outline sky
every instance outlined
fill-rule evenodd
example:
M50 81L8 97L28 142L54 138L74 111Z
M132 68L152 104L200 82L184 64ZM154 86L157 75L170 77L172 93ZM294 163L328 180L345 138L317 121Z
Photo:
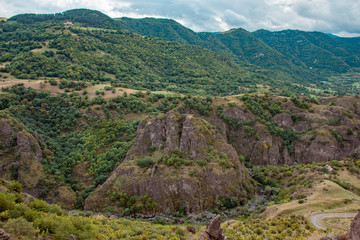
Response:
M320 31L346 37L360 36L360 0L98 0L97 0L0 0L0 17L10 17L17 14L24 13L54 13L76 8L86 8L98 10L112 17L126 17L139 18L146 17L169 18L173 19L185 26L197 32L203 31L212 32L217 32L226 31L233 28L243 28L249 31L254 31L260 29L266 29L272 31L277 31L287 29L297 29L307 31Z

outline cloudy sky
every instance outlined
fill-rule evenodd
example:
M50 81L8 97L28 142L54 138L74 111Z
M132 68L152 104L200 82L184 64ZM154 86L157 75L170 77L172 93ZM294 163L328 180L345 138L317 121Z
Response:
M342 36L360 36L360 0L216 0L104 0L0 0L0 16L9 17L21 13L53 13L75 8L86 8L99 10L112 17L152 17L171 18L196 31L208 31L217 32L240 27L250 31L254 31L258 29L278 30L289 29L297 29L309 31L319 31L336 34Z

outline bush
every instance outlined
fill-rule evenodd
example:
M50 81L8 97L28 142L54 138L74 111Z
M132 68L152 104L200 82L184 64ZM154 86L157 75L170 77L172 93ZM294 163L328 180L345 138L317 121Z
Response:
M10 219L3 225L3 229L8 233L12 235L27 237L33 237L35 233L35 230L32 224L28 222L22 217L19 217L21 218ZM25 238L20 238L23 239Z
M176 228L175 233L179 236L185 236L185 231L184 230L180 228Z
M14 191L15 192L20 193L22 189L22 187L21 183L15 181L11 181L7 186L7 187L10 191Z
M136 160L136 164L140 167L143 168L147 168L151 167L154 163L154 162L150 157L146 157L141 159Z

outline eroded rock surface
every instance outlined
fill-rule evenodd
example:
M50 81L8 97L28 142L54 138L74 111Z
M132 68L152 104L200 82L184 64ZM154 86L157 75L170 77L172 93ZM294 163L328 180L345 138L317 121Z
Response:
M0 164L0 172L1 176L7 179L16 179L21 182L25 190L31 190L35 187L39 180L44 174L40 161L42 158L42 151L36 139L31 134L24 130L24 127L19 123L11 119L0 119L0 140L2 144L1 148L2 152L2 156Z
M222 240L227 239L222 233L223 230L220 225L221 223L221 218L222 217L218 216L215 218L208 224L206 229L204 233L200 236L199 240Z
M259 122L258 117L242 106L229 107L225 106L223 111L226 117L231 118L239 122L243 123L243 127L235 128L228 124L225 132L228 142L236 149L237 153L242 155L249 159L252 164L257 165L265 165L272 164L276 165L300 163L323 162L334 160L339 160L357 155L360 155L360 133L357 128L360 124L360 109L359 99L352 97L335 97L320 99L320 104L313 104L311 111L306 109L302 109L295 107L292 101L283 102L281 98L275 100L281 102L283 108L282 112L273 116L272 121L276 123L279 127L298 133L299 138L287 146L284 138L271 132L264 123ZM244 127L245 123L251 121L250 126L256 134L249 134Z
M182 115L172 112L162 116L144 119L139 125L134 145L127 154L125 162L116 169L105 183L94 191L85 201L85 209L100 211L106 206L113 205L116 212L116 203L111 201L106 195L110 192L121 192L133 196L139 196L148 195L156 202L160 212L169 209L176 212L183 206L188 213L197 212L214 207L219 197L241 199L251 194L251 187L246 190L244 186L251 186L248 174L243 163L238 160L237 153L231 145L227 144L226 139L215 127L204 120L191 115ZM194 162L190 165L182 165L178 167L170 166L157 162L162 155L169 156L176 149L182 153L188 161ZM152 158L156 164L145 170L137 166L133 160L139 159L149 154L149 148L155 148L156 152ZM215 151L227 159L228 166L220 166L217 160L206 162L207 156ZM198 165L199 160L206 163L202 166Z
M360 211L355 217L351 224L350 228L349 237L350 240L360 240Z

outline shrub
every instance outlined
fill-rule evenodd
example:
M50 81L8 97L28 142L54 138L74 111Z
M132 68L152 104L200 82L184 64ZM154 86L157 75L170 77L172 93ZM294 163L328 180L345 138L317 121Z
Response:
M22 187L21 183L15 181L11 181L7 186L7 187L10 191L14 191L15 192L20 193L22 189Z
M33 237L35 233L35 230L32 224L27 221L22 217L18 217L20 218L10 219L3 225L4 230L8 233L12 235L14 235L26 237Z
M154 162L150 157L146 157L141 159L136 160L136 164L140 167L143 168L147 168L151 167L154 163Z
M185 236L185 231L184 230L180 228L176 228L175 233L179 236Z

